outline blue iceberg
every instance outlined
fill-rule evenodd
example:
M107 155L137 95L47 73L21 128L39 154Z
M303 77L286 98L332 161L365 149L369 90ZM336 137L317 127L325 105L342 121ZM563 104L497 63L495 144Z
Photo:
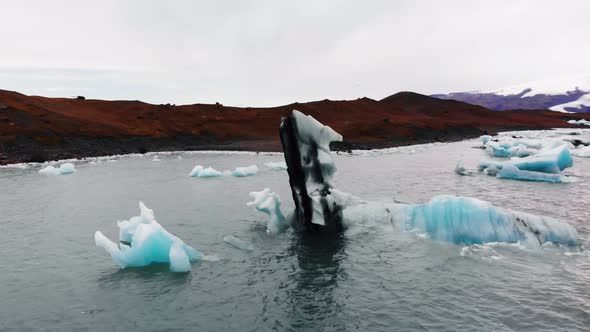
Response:
M530 247L537 247L547 242L570 246L575 246L579 245L578 235L575 229L568 224L549 217L540 216L496 207L489 203L473 198L444 195L434 197L428 203L414 205L387 203L369 203L353 205L344 210L345 223L350 226L357 223L370 224L391 224L401 230L427 234L431 239L464 245L479 244L491 242L505 242L512 243L519 242Z
M484 172L489 175L501 178L530 181L540 181L556 183L562 183L571 182L569 178L561 174L561 171L573 165L573 159L569 149L565 144L551 149L540 152L538 154L522 158L511 158L511 160L506 162L481 162L479 165L479 170Z
M122 268L147 266L154 263L170 263L170 269L174 272L188 272L191 268L191 263L203 259L203 255L185 243L180 239L167 231L156 221L153 211L140 202L140 216L131 217L131 219L117 222L119 229L119 245L110 240L99 231L95 232L95 244L100 247L104 248L111 256L116 265Z
M527 181L547 182L556 183L567 183L571 182L570 178L561 174L546 173L533 171L521 170L514 165L510 164L506 164L497 172L496 177L500 178Z
M209 177L217 177L222 175L222 173L210 167L206 168L200 165L196 165L189 174L190 177L208 178Z
M549 150L543 151L535 155L523 158L512 158L510 162L519 169L522 170L549 173L559 173L566 168L573 166L573 159L568 146L562 145Z

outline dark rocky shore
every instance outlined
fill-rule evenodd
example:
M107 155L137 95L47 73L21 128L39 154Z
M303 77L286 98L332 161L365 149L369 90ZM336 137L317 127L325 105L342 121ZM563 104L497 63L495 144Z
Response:
M0 90L0 164L29 162L154 151L189 150L220 150L281 151L278 129L281 117L296 109L313 116L343 135L346 141L333 144L332 149L339 151L380 148L434 142L451 142L507 130L544 129L559 127L576 127L565 122L570 119L582 119L583 115L557 113L543 110L493 112L483 107L452 100L442 100L409 92L402 92L378 101L367 98L347 101L335 101L327 100L268 108L242 108L200 104L178 106L149 104L138 101L111 101L27 96L15 92Z

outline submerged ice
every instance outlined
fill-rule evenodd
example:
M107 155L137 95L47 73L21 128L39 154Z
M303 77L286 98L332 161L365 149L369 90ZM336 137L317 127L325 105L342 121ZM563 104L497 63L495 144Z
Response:
M188 272L191 268L191 263L202 259L203 255L185 243L179 238L165 230L156 220L153 211L145 206L143 202L139 202L140 216L131 217L131 219L117 222L119 229L119 244L117 244L106 237L99 230L95 234L95 244L100 247L104 248L111 256L114 262L121 268L146 266L155 263L169 263L171 270L175 272Z

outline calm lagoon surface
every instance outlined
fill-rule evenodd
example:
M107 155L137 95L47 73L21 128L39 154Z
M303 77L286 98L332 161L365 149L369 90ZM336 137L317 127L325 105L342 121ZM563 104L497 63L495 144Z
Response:
M438 242L416 234L385 227L352 228L335 239L302 236L293 230L277 235L266 234L266 216L246 206L249 192L270 188L281 196L285 214L293 209L287 172L270 170L264 163L284 160L282 154L180 153L158 154L159 161L153 161L153 155L113 157L110 161L78 161L75 174L51 176L39 174L40 166L0 169L0 244L3 270L0 274L0 330L93 331L393 331L397 330L476 331L590 331L590 257L587 252L549 245L529 250L516 244L496 244L465 246ZM370 201L422 203L436 195L447 194L475 197L501 207L557 218L575 227L585 248L590 248L590 158L574 158L574 166L564 172L577 182L565 184L540 183L498 179L476 172L477 162L490 158L478 146L478 139L454 143L407 147L388 152L333 155L338 169L335 187ZM139 214L138 201L153 209L160 224L202 253L219 257L219 261L195 263L190 273L172 273L166 264L120 270L107 253L94 245L94 232L99 230L112 239L118 239L117 222ZM255 164L261 169L255 177L192 178L187 175L196 164L223 170ZM242 251L223 241L225 235L233 235L253 245L253 251ZM473 176L459 176L453 172L458 160L477 173Z

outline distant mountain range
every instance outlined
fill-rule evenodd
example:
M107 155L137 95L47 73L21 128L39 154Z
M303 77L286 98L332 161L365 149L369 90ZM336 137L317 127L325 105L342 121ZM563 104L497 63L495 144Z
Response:
M548 109L554 111L568 113L590 113L590 76L569 79L549 80L532 82L502 89L465 92L460 92L445 94L435 94L430 96L442 99L452 99L486 107L492 110L501 111L519 109Z

